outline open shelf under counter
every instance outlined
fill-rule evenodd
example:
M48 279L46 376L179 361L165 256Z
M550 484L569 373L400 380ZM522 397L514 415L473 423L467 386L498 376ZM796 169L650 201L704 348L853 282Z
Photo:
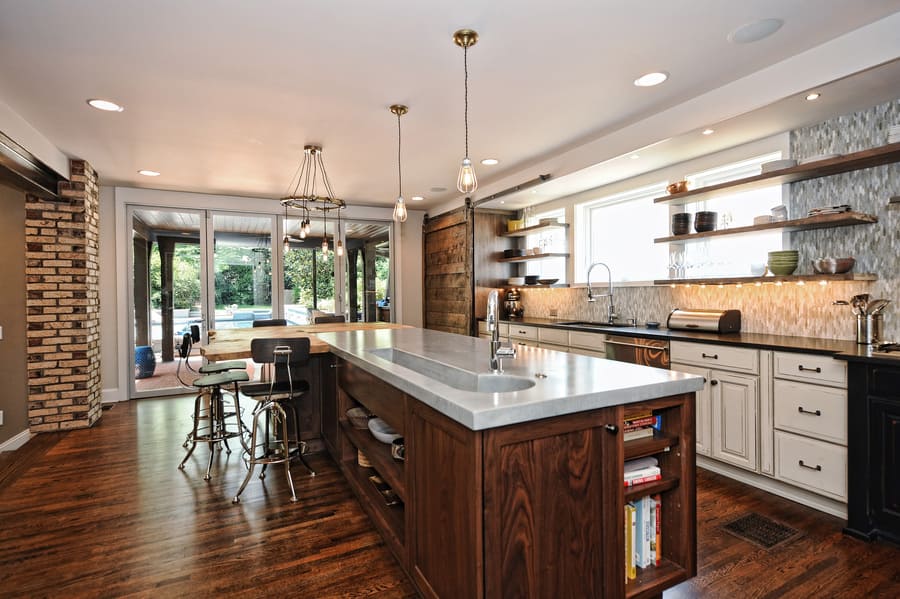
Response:
M674 562L664 558L659 565L646 568L638 568L637 578L627 582L625 596L629 599L642 599L646 597L660 597L660 589L669 588L689 578L687 571Z
M368 430L356 429L347 420L341 420L341 429L352 445L363 452L373 467L387 484L391 486L395 493L405 502L407 498L404 470L404 462L399 462L391 457L391 445L381 442L374 438Z
M624 501L629 502L635 499L649 495L653 495L673 489L678 486L680 479L676 476L662 477L660 480L643 483L629 487L625 487Z
M877 216L851 211L843 213L822 215L758 225L738 227L698 233L663 237L654 239L654 243L687 243L725 236L734 236L772 230L797 231L878 223Z
M359 502L375 521L382 524L382 532L387 532L386 541L402 554L406 542L405 535L405 503L388 505L368 477L372 475L384 475L373 468L362 467L358 465L355 458L344 460L342 472L343 471L346 477L347 482L356 490L357 494L365 497L367 501Z
M841 274L825 274L791 275L781 276L777 275L761 276L693 278L654 280L654 285L734 285L739 284L748 285L793 282L815 283L839 281L877 281L877 275L872 273L845 273Z
M524 237L528 235L540 233L556 229L570 228L568 223L556 223L540 224L501 233L501 237Z
M779 184L783 184L834 175L851 171L900 162L900 142L898 142L836 157L798 165L753 176L656 198L653 202L674 205L684 205L740 191L745 191Z
M654 455L661 452L668 451L679 442L679 436L666 434L655 430L653 436L624 442L624 459L627 460Z
M568 258L570 254L568 253L546 253L542 254L538 254L515 257L507 258L498 258L497 261L506 263L517 262L525 262L535 260L539 260L557 257L563 257Z

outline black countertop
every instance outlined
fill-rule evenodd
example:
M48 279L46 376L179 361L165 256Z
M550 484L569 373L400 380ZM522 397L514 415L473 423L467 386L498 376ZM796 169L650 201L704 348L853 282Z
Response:
M508 319L501 322L567 330L571 330L672 341L705 342L761 349L833 355L837 358L849 360L873 360L871 347L857 344L853 341L744 332L723 334L660 328L649 328L645 326L605 326L563 325L573 319L556 319L526 317L518 319ZM881 358L896 363L900 362L900 352L897 358Z

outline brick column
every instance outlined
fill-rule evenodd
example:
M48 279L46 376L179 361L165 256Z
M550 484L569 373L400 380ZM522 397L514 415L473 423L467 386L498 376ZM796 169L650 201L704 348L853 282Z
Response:
M31 432L41 432L90 427L99 420L101 413L101 396L99 330L99 192L96 172L85 161L71 161L71 181L60 184L60 199L51 200L27 194L25 233L26 246L28 413Z

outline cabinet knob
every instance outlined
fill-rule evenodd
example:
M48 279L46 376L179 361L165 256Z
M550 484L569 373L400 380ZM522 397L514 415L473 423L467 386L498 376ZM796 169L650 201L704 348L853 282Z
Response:
M615 434L618 432L619 428L617 425L611 424L605 424L605 429L609 432L613 434Z
M714 386L719 384L718 380L713 379L710 381L710 385Z
M714 359L718 359L718 355L716 354L711 354L701 353L701 356L704 358Z

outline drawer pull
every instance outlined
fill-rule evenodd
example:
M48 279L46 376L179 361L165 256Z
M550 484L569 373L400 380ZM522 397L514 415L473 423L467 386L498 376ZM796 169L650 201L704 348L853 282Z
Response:
M713 380L710 381L710 385L714 386L717 385L718 385L718 380L713 379Z
M718 355L716 354L711 354L701 353L702 358L717 359L718 359Z
M611 424L605 424L605 429L609 432L613 434L617 433L619 429L618 426Z
M329 367L333 369L339 368L343 365L339 364L330 364Z
M517 330L518 334L522 334L523 335L527 333L527 331L521 330Z
M807 368L802 365L798 365L798 370L802 372L810 372L821 373L821 367L811 368Z
M806 410L801 406L798 407L798 412L802 414L807 414L811 415L820 416L822 415L820 410L810 411Z
M802 459L797 461L800 467L806 468L812 470L819 471L823 470L821 465L816 465L815 467L806 465Z

